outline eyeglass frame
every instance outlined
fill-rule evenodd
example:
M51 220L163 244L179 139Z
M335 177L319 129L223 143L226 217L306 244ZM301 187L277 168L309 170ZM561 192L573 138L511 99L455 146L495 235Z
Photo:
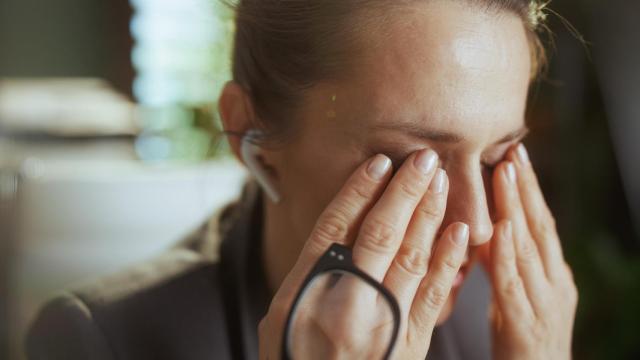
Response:
M376 289L385 299L389 303L394 320L394 325L391 338L391 342L385 354L382 359L386 360L390 358L396 343L400 327L400 307L395 297L385 286L357 267L353 262L351 249L343 245L334 242L318 260L305 279L300 287L293 302L286 321L282 341L281 360L290 360L288 345L288 340L295 311L301 299L304 292L313 279L322 274L327 272L338 271L354 275L363 280L369 285Z

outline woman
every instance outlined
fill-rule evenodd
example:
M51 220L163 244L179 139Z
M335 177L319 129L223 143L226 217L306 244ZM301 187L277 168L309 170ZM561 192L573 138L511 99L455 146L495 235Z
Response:
M521 141L526 133L524 118L529 86L544 59L535 33L544 17L541 5L523 0L352 0L296 1L242 0L238 7L232 82L227 84L219 100L220 112L234 154L254 173L263 190L250 181L239 204L226 209L183 246L155 261L54 300L43 311L31 330L27 346L30 358L279 358L284 326L294 298L310 269L333 242L351 247L355 265L391 291L400 306L400 333L392 356L399 359L436 358L566 359L571 357L571 336L578 293L564 259L554 224ZM353 327L364 319L347 317L326 332L332 357L352 357L348 349L356 335L372 331L371 327ZM487 295L480 276L469 276L474 263L481 262L488 273L493 297L490 317L486 318ZM218 235L222 241L219 263L207 260L218 253L210 248ZM465 278L470 278L469 290L455 303Z

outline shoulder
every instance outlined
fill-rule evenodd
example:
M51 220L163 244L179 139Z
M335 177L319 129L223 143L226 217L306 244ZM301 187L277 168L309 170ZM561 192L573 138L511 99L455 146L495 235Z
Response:
M85 304L72 294L64 293L52 300L41 310L37 320L30 330L27 339L26 350L29 359L44 359L48 358L59 359L78 359L91 357L97 359L114 359L113 355L103 335L97 327L92 324L91 313Z
M98 359L125 358L166 358L170 354L182 359L196 359L208 357L226 358L229 352L223 301L217 263L197 252L183 248L175 248L152 260L58 296L43 308L31 328L27 338L27 354L30 359L54 359L58 358L71 359L87 358Z

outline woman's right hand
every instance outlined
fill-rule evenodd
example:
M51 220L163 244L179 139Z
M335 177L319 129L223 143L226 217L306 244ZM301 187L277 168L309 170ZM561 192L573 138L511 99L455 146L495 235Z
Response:
M412 154L392 178L390 160L382 155L378 155L361 165L348 180L318 219L295 264L275 294L267 314L259 325L259 350L261 359L279 359L285 323L295 296L305 278L318 259L333 242L351 246L355 265L388 288L397 299L401 312L401 326L393 357L405 359L424 359L428 351L433 330L442 308L446 302L457 272L464 259L468 240L468 226L462 222L449 225L434 246L434 241L442 222L445 209L449 183L445 171L437 168L437 155L427 148ZM330 353L339 358L358 357L348 351L355 341L375 329L366 327L373 323L356 317L372 316L366 311L354 312L344 311L348 316L339 317L340 321L331 323L325 334L340 334L329 337ZM353 324L363 324L361 328L354 329ZM385 353L381 352L373 355L381 358ZM364 336L365 341L370 341L370 337Z

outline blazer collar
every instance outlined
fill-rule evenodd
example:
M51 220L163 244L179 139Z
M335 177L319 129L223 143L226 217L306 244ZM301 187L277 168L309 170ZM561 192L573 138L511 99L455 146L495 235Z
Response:
M257 331L259 322L266 313L270 302L271 295L268 289L262 258L262 231L263 213L262 192L256 182L252 180L245 184L239 201L226 207L221 213L219 219L219 232L221 240L220 249L221 280L224 287L226 301L230 338L235 354L245 359L258 359L258 340Z

